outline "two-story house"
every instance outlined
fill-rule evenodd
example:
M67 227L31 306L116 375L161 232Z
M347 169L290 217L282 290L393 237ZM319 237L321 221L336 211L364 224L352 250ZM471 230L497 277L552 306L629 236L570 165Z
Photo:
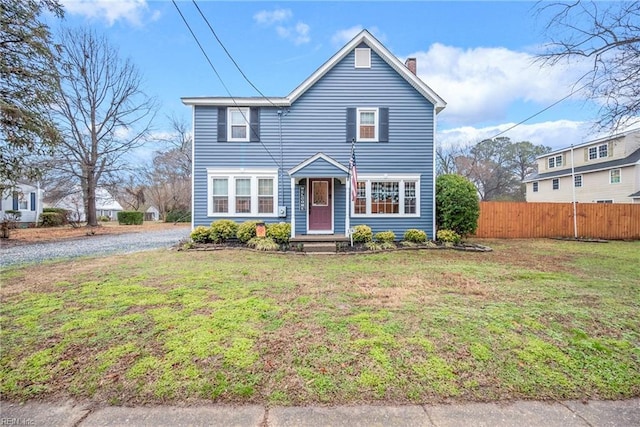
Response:
M537 158L538 171L525 179L526 187L526 201L531 202L573 202L575 193L575 201L585 203L640 203L640 128L607 137L594 140L546 154Z
M446 105L443 99L417 77L415 58L402 62L365 29L348 43L286 97L267 98L191 97L181 100L193 108L193 226L206 225L217 219L280 221L291 222L292 237L316 234L346 235L351 227L360 224L369 225L374 231L393 230L399 238L409 228L423 229L432 236L434 232L435 140L436 116ZM351 178L350 162L353 145L357 162L357 180Z

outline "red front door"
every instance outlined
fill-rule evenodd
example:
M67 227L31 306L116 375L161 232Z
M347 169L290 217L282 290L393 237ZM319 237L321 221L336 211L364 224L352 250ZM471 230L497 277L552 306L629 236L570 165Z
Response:
M332 179L309 179L309 203L309 232L332 232L333 228L332 223L332 213L333 209L332 202Z

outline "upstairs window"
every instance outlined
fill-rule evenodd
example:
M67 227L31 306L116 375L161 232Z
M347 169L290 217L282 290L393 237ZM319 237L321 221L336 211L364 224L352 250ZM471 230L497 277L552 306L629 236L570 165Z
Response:
M563 164L563 159L562 155L556 155L558 156L553 156L548 158L548 167L550 168L561 167Z
M378 141L378 109L358 109L358 125L357 123L358 132L357 141Z
M249 125L249 108L229 108L228 113L228 131L229 141L249 141L249 134L250 130Z
M371 68L371 48L355 48L355 68Z
M621 169L619 168L615 169L610 170L610 183L612 184L616 184L621 182Z
M595 160L599 158L605 158L609 156L609 146L607 143L603 144L592 146L588 148L588 160Z

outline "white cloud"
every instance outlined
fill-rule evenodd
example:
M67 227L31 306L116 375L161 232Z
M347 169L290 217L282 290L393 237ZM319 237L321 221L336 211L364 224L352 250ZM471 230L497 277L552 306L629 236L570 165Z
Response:
M112 26L115 22L120 20L125 21L134 26L141 26L144 21L154 21L160 18L160 12L157 10L150 10L146 0L61 0L65 10L68 14L82 15L93 20L102 20L106 21L107 25Z
M259 24L269 26L274 24L283 22L288 20L294 15L290 9L277 9L272 11L263 10L254 14L254 20Z
M254 20L259 24L269 27L275 25L275 30L279 37L289 40L296 45L299 45L307 43L311 41L310 32L310 26L302 21L298 21L295 25L290 25L289 21L293 18L293 14L290 9L277 9L272 11L262 10L254 15Z
M514 101L521 101L537 103L544 107L558 100L571 92L573 83L584 73L584 67L574 65L571 69L564 65L543 67L535 62L531 54L513 51L505 48L478 48L464 49L435 43L425 52L417 52L407 56L418 58L418 76L447 101L448 105L441 117L443 121L454 124L471 124L491 120L503 120L507 110Z
M592 132L592 125L586 122L566 120L557 120L531 124L525 124L519 125L501 135L503 137L509 137L513 142L528 141L536 145L544 145L556 149L567 147L573 144L578 144L599 137ZM437 140L438 144L446 147L454 145L465 146L474 144L488 138L492 138L513 126L515 123L506 123L498 125L479 128L467 126L438 131Z

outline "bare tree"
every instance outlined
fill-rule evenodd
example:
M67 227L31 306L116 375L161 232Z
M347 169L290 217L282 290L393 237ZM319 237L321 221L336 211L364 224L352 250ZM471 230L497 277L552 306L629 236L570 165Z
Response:
M545 17L550 16L545 31L549 40L546 51L538 57L543 63L556 64L562 61L587 60L592 64L592 68L576 86L584 85L589 92L589 97L601 105L600 116L596 123L601 127L615 130L621 126L627 126L640 122L640 2L620 2L572 1L570 2L540 2L539 15Z
M142 78L136 67L128 60L122 60L106 39L89 30L69 31L63 33L61 38L63 47L61 69L61 93L57 105L58 118L64 135L64 142L51 163L52 167L62 176L73 177L82 190L87 226L97 226L96 205L96 189L110 175L116 175L124 169L127 155L134 149L140 147L148 136L157 109L156 102L142 91Z
M456 159L461 156L467 156L469 149L460 145L455 144L446 146L438 145L436 149L436 171L437 175L452 174L457 174L458 171L456 163Z

